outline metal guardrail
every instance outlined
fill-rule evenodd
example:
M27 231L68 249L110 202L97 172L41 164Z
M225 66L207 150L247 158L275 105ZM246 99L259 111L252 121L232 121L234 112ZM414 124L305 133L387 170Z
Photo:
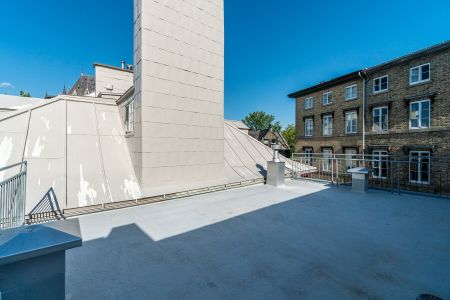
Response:
M0 229L5 229L23 226L25 219L26 188L27 162L22 162L16 164L0 168L0 173L4 174L8 171L13 171L16 167L19 173L0 182Z
M351 184L351 175L346 171L351 168L360 167L370 168L371 172L369 179L369 187L386 190L397 193L406 192L431 194L435 196L450 198L450 160L431 156L428 154L417 154L409 156L380 154L374 155L353 154L305 153L296 153L292 155L293 167L293 179L302 179L328 182L338 186L342 184Z

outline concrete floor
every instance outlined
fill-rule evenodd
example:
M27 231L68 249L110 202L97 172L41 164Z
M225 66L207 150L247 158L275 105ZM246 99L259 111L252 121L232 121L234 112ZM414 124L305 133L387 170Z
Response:
M339 299L415 299L419 293L432 293L450 300L450 200L407 195L392 195L386 192L374 191L367 195L351 193L347 187L333 188L315 183L289 181L286 187L278 189L267 186L256 186L87 216L80 218L84 243L83 247L69 251L67 255L67 299Z

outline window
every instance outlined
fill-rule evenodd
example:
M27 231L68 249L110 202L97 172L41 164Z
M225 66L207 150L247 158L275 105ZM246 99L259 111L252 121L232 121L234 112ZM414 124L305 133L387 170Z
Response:
M309 109L313 108L313 97L309 97L305 99L304 107L305 109Z
M373 173L373 177L376 178L382 179L386 179L388 174L388 152L383 150L374 150L372 154Z
M373 79L373 92L376 93L388 90L388 76L386 75L381 77Z
M323 105L327 105L332 103L332 92L326 92L328 93L324 93L323 96Z
M353 148L346 148L345 151L345 162L346 170L351 169L357 167L357 150Z
M353 112L348 112L345 114L346 126L346 133L349 134L356 133L357 131L357 112L355 111L351 111Z
M387 132L388 130L388 107L380 107L378 108L374 108L373 113L373 132Z
M357 85L355 84L356 85L349 86L345 88L345 100L352 100L357 98Z
M311 118L307 118L309 119L305 119L305 136L313 136L313 119Z
M414 183L429 184L430 182L430 151L411 151L410 154L409 166L410 172L410 182Z
M430 100L420 100L422 101L418 101L410 103L410 129L430 128Z
M332 135L333 125L333 116L331 115L326 115L324 116L323 117L323 135L326 136L330 136Z
M426 82L430 80L430 63L422 65L410 69L410 85L418 84L419 83Z
M323 171L330 172L332 171L332 149L323 149L323 156L322 167Z
M134 101L131 102L125 106L125 125L126 133L130 133L134 132Z
M305 163L311 166L312 166L312 162L313 162L312 158L313 154L313 148L308 147L304 149L305 155Z

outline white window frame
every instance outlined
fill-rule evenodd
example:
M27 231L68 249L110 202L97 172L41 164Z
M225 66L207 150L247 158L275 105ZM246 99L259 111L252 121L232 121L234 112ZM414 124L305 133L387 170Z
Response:
M358 115L357 111L349 111L345 113L345 130L346 134L356 134L358 129ZM354 120L355 122L355 131L348 131L348 116L354 114L355 116ZM353 118L351 121L353 122ZM352 125L351 127L353 127Z
M431 170L431 155L430 151L410 151L409 156L409 177L410 183L426 184L430 184ZM418 180L412 180L411 177L411 172L412 156L413 152L418 154L417 159L417 172L418 172L417 176ZM428 180L423 182L422 177L422 170L423 166L422 159L427 157L428 161L428 171L427 169L428 176ZM428 155L423 155L423 154L427 154Z
M373 79L373 93L375 94L387 91L389 90L389 75L384 75ZM386 89L382 89L381 86L381 79L383 78L387 78L387 85ZM380 89L381 90L375 90L376 85L375 82L376 80L380 80L380 85L379 83Z
M322 100L322 104L324 105L328 105L332 104L332 98L333 92L329 91L331 92L327 92L323 93ZM328 102L325 102L325 98L326 100Z
M311 137L313 136L314 124L313 118L306 118L304 124L305 122L305 137ZM309 127L310 127L310 131L309 133L309 129L308 131ZM310 123L310 126L309 125L308 127L308 123Z
M353 100L358 98L358 85L356 84L355 84L345 87L344 96L346 101ZM350 97L347 97L347 91L350 90ZM354 88L355 90L355 94L353 97L352 92Z
M132 101L125 105L125 129L126 133L133 133L134 131L134 123L135 119L134 110L134 101Z
M409 83L410 85L414 85L430 81L431 79L431 63L427 63L414 67L410 68L409 79ZM422 69L424 66L428 66L429 68L429 74L428 79L422 79L423 74ZM414 70L417 69L419 70L418 77L418 81L414 81L413 83L412 78L413 70Z
M307 109L312 109L313 107L313 97L307 97L309 98L305 98L304 107L305 111Z
M424 99L422 100L421 100L410 102L409 107L409 114L410 112L409 121L409 128L412 129L424 129L431 128L431 103L430 99ZM413 127L412 124L412 120L411 116L412 112L412 108L413 104L417 104L415 103L419 103L419 108L418 125L417 127ZM422 126L423 103L425 102L428 102L429 104L428 117L429 122L428 126Z
M378 175L375 175L376 172L372 172L372 177L374 178L383 179L387 179L387 177L389 173L389 155L387 151L385 150L374 150L372 153L372 168L375 170L373 171L378 170ZM382 169L383 171L382 164L385 163L386 165L386 176L382 176Z
M324 115L322 120L323 132L323 136L331 136L333 133L333 116L330 114L326 114L328 115ZM327 127L325 120L328 120Z
M332 170L333 160L333 150L328 148L324 148L322 151L323 158L322 163L322 171L329 172L333 171Z
M306 147L304 148L305 158L306 159L305 163L309 165L312 165L313 159L312 159L314 151L312 147Z
M345 148L344 152L345 158L345 165L346 171L353 168L357 167L358 163L357 159L358 152L356 148Z
M372 116L372 131L376 133L384 133L389 131L389 107L387 106L384 106L380 107L376 107L373 109ZM382 115L383 108L387 110L386 119L386 130L383 130ZM378 130L375 127L375 111L380 111L380 113L378 117L380 126Z

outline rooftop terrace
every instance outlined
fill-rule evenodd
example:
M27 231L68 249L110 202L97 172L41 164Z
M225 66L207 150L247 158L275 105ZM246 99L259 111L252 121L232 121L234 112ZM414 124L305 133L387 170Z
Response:
M336 188L316 183L289 180L286 186L278 189L261 185L180 199L143 206L84 216L80 220L84 246L67 253L67 299L315 299L415 299L421 293L431 293L446 299L450 297L450 201L441 199L407 195L395 195L380 191L373 191L367 195L351 193L347 187Z

